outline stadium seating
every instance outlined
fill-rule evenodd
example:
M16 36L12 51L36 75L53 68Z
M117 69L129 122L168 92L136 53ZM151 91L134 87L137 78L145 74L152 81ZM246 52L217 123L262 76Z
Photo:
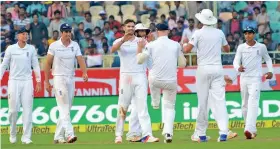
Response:
M158 8L157 15L159 16L163 15L161 14L169 15L170 9L169 11L169 6L167 5L163 5L159 10Z
M234 8L237 12L246 8L247 7L247 3L243 1L241 1L237 2L234 6Z
M102 10L103 10L105 9L101 6L94 6L90 7L90 12L92 16L99 16L99 12Z
M83 21L84 21L84 17L82 16L74 16L74 22L77 24Z
M145 14L141 15L141 22L144 24L146 24L151 21L149 19L150 15L151 14Z
M276 9L278 6L278 1L266 1L265 4L267 8L267 10L276 10Z
M270 26L273 32L280 31L280 22L276 21L278 22L275 22L271 21L270 24Z
M105 8L105 10L107 14L107 16L113 15L116 16L118 15L120 11L120 7L117 5L106 5Z
M12 13L12 12L14 9L14 7L10 7L9 9L8 7L6 11Z
M279 32L277 33L273 33L272 36L271 36L273 41L280 41L280 33Z
M273 11L268 11L267 13L270 19L270 21L272 21L277 22L275 21L280 21L280 12L275 10L271 10Z
M133 5L122 5L121 7L121 11L123 15L131 15L135 13L135 6Z
M176 7L172 1L173 5L170 6L170 11L172 11L176 9ZM180 4L180 7L183 7L185 10L185 5L184 4Z
M137 19L135 15L127 15L129 14L123 16L123 21L128 20L126 19L131 19L135 21L136 23Z

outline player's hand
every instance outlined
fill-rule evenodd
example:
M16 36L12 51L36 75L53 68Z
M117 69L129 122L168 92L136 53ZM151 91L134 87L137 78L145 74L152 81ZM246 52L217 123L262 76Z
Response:
M239 72L245 72L245 68L241 65L238 69Z
M85 73L82 75L84 82L87 82L88 80L88 75Z
M48 80L46 83L45 81L45 87L49 94L51 94L52 88L52 86L49 82Z
M147 37L147 41L150 42L155 40L154 36L152 35L154 34L149 33Z
M41 82L37 82L36 84L35 91L37 93L41 91Z
M124 42L125 42L131 39L132 37L133 36L129 34L125 34L122 39Z
M273 75L273 73L272 72L268 72L265 74L265 78L268 79L272 79Z
M186 43L188 43L190 41L186 38L183 39L183 44Z
M232 85L233 81L229 76L224 76L224 79L226 83L226 85Z
M143 38L139 40L138 42L138 46L141 50L142 49L144 48L146 44L146 40Z

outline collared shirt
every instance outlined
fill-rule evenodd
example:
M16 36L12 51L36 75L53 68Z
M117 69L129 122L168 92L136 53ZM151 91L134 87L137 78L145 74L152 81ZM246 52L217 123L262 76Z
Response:
M202 29L195 31L195 32L189 42L189 44L192 44L197 50L197 58L198 66L207 65L222 65L221 58L221 47L224 46L228 45L224 33L220 30L213 27L207 26L203 26Z
M193 30L190 30L189 26L188 28L184 29L181 42L183 42L183 40L187 38L189 40L190 40L192 36L197 29L198 28L193 28Z
M256 77L262 76L262 57L265 60L268 67L269 72L273 72L273 68L271 59L269 55L268 54L266 46L263 44L256 42L255 45L251 46L247 45L249 44L244 43L238 46L236 54L234 60L233 65L234 67L237 71L241 64L245 68L245 72L241 72L241 76L258 76Z
M151 64L149 75L154 77L158 80L165 80L172 81L177 80L177 64L179 56L183 55L182 50L182 49L179 43L169 39L167 36L163 36L156 38L158 39L154 41L147 44L143 52L145 54L149 56L149 59L148 64Z
M52 75L55 76L74 76L75 74L75 61L77 56L82 56L80 48L77 42L71 40L70 45L69 43L68 47L64 46L60 38L59 40L52 43L49 47L48 54L53 55L54 57L52 68Z
M135 36L134 40L130 41L130 40L125 42L121 45L119 51L118 49L118 54L120 58L120 72L123 73L136 73L140 72L142 73L146 72L146 64L138 64L137 61L137 49L138 45L137 42L138 42L140 38L136 37ZM118 38L120 39L115 40L113 44L113 45L121 41L122 39L123 38Z
M5 56L1 65L1 80L7 67L9 67L9 79L12 80L28 80L32 79L32 71L31 67L33 67L34 71L35 71L36 81L39 82L41 81L41 77L39 64L37 56L37 53L34 46L29 44L26 44L24 48L20 48L18 44L18 43L11 45L6 49Z

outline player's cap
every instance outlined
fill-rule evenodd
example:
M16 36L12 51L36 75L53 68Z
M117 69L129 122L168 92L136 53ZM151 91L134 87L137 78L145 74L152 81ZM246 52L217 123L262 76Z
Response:
M18 34L22 33L26 33L24 32L28 33L28 30L24 27L23 27L19 29Z
M214 17L213 12L209 9L203 9L203 10L196 14L195 13L195 17L203 24L208 25L213 25L217 23L217 19L218 18Z
M169 30L168 25L163 23L160 23L156 25L157 30L160 31Z
M99 13L99 15L105 15L107 13L103 10L102 9Z
M243 33L249 32L250 33L256 33L255 29L252 27L249 26L247 27L243 30Z
M72 28L68 23L64 23L60 26L60 30L61 32L66 31L71 31L72 29Z
M135 32L141 30L145 30L147 35L148 34L150 33L150 29L146 27L141 23L137 23L139 24L136 24L135 28Z

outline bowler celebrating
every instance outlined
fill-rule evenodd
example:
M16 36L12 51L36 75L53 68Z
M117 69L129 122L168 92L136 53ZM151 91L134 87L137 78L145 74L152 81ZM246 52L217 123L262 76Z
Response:
M241 74L240 83L242 102L242 111L245 123L245 128L244 133L247 139L251 139L255 138L257 134L256 123L258 113L260 94L261 85L262 81L262 59L263 57L268 67L268 71L265 75L267 80L273 78L273 71L272 60L268 54L266 46L254 40L256 31L251 27L246 27L243 32L246 40L246 42L238 46L236 54L234 60L233 64L235 69Z
M28 33L25 28L21 28L18 32L17 36L18 42L10 46L6 49L5 56L1 65L1 80L7 67L11 68L9 72L8 91L9 114L10 130L10 139L9 137L11 143L16 143L17 140L16 135L17 134L16 125L20 104L22 105L23 110L22 115L23 113L22 121L23 119L23 134L21 140L23 144L28 144L32 143L31 137L32 129L32 119L33 97L34 97L33 93L32 70L32 66L35 73L36 79L36 87L35 92L39 92L41 89L41 78L40 69L37 56L37 52L34 46L26 43L28 39Z

